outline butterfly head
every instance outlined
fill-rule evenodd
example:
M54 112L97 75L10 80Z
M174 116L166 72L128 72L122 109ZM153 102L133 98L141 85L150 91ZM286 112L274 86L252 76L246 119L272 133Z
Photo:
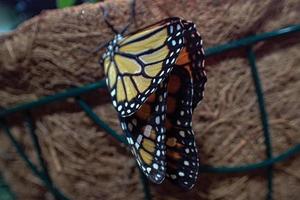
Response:
M106 53L103 54L103 59L107 57L108 56L112 57L112 55L113 57L115 53L118 52L119 47L118 45L119 41L123 39L123 36L120 34L116 34L118 35L115 35L114 39L108 43L106 50Z

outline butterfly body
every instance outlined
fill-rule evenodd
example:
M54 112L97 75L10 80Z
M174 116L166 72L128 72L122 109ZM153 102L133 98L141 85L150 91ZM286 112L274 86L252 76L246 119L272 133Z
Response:
M202 46L202 40L193 23L177 18L168 18L147 27L127 36L118 35L108 44L106 53L102 56L107 85L112 98L112 103L118 112L122 128L132 152L139 166L145 175L154 183L160 183L167 177L177 184L185 188L193 187L198 175L199 160L192 125L192 114L194 109L203 97L204 86L206 81L206 75L204 69L204 52Z
M119 48L118 43L120 41L124 38L123 37L121 34L117 34L111 42L109 42L109 44L107 46L107 52L103 54L102 58L105 59L107 57L113 57L115 53L117 53Z

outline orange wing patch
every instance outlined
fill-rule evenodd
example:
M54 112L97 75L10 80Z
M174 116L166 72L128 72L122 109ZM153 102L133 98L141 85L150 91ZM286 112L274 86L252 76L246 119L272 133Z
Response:
M181 86L181 79L176 75L171 75L168 86L168 92L172 94L176 93L180 88Z
M136 113L137 117L141 119L146 120L150 117L152 110L151 111L151 106L148 104L144 104Z
M148 152L153 153L155 149L155 145L154 142L148 139L144 139L142 144L143 148L147 150Z
M176 99L172 97L168 97L167 102L167 112L168 114L173 113L175 112L176 108Z
M176 62L176 65L184 65L192 61L190 59L189 57L189 54L186 47L182 49Z
M144 162L148 165L150 165L152 162L153 158L151 154L142 149L141 150L140 148L139 153Z

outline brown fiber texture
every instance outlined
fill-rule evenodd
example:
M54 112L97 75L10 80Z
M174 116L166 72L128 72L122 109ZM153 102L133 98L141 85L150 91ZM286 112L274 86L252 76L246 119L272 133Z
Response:
M118 0L80 6L58 10L46 11L21 25L13 32L0 37L0 107L6 107L29 101L73 87L97 81L103 78L103 69L98 65L98 60L103 51L91 53L98 46L112 39L114 35L105 24L99 6L107 5L110 22L120 29L126 25L130 16L129 0ZM50 173L56 185L70 198L78 200L92 200L101 199L110 200L127 199L138 200L143 199L143 192L138 170L131 154L125 146L120 144L93 123L76 105L72 99L39 108L32 111L36 121L37 132ZM255 91L245 51L241 49L221 55L209 58L206 63L208 79L204 100L194 112L193 125L202 163L214 166L233 166L258 162L266 158L264 141ZM193 21L203 37L206 48L251 35L274 30L288 25L300 23L300 0L275 1L191 0L187 1L181 0L137 0L136 26L131 26L129 32L167 17L178 16ZM275 156L300 142L300 38L298 33L254 45L254 50L257 55L257 63L262 81L271 129L271 138ZM267 191L265 170L250 173L234 174L201 174L195 187L189 191L185 191L166 181L160 185L150 184L153 197L157 200L206 199L265 199ZM28 200L43 199L53 199L39 180L27 168L5 136L0 131L0 168L9 184L20 199ZM287 161L276 165L274 169L274 199L297 199L300 194L300 158L294 157ZM94 111L121 134L117 115L109 102L109 98L105 90L98 90L90 93L84 97L93 107ZM28 132L21 121L22 116L18 115L9 118L14 134L22 144L29 156L36 161Z

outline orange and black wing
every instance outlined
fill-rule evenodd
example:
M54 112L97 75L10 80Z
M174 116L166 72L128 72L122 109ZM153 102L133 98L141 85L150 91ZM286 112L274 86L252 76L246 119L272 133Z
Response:
M190 188L194 185L198 175L199 161L194 135L192 128L192 114L193 94L194 92L192 79L190 71L187 66L183 67L174 67L169 80L167 103L166 136L166 145L167 175L170 179L177 184L185 188Z
M117 39L108 46L107 52L104 56L104 67L107 83L112 99L113 106L114 106L121 116L129 116L136 112L153 92L156 90L158 86L168 75L176 61L179 54L184 44L184 30L182 22L179 18L169 18L153 25L147 27L133 34L123 38Z
M203 64L204 62L204 57L201 38L197 32L193 23L184 22L185 28L185 46L179 56L172 72L169 78L168 88L167 109L166 131L167 165L167 176L175 183L185 188L192 188L197 180L199 164L199 160L194 135L192 128L192 118L193 110L203 97L204 86L206 82L206 77Z
M128 117L120 117L121 126L126 136L128 142L130 146L132 152L135 157L139 166L143 172L152 182L156 183L160 183L164 180L165 176L166 167L165 156L166 152L165 145L165 131L166 131L164 127L166 115L166 98L167 94L166 87L166 82L162 82L158 87L158 88L148 99L141 107L137 112L132 115Z
M186 45L185 44L187 54L189 59L188 62L190 62L190 68L192 73L193 83L194 92L193 97L193 109L200 103L203 98L204 94L205 85L207 81L207 78L204 66L204 60L205 62L204 54L203 41L199 33L196 29L196 25L194 23L183 20L184 27L186 31L184 35L185 39ZM178 59L181 63L182 64L186 64L182 59ZM184 55L184 53L181 54Z

